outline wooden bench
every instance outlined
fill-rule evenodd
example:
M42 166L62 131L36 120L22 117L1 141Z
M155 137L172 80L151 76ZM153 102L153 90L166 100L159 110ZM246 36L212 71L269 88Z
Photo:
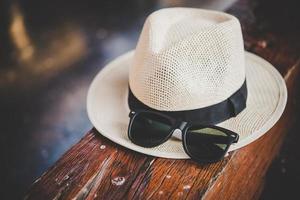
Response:
M294 33L286 34L281 34L270 31L256 29L261 26L256 20L256 16L248 1L240 1L227 11L239 17L242 24L246 49L259 55L272 63L284 77L288 87L289 96L286 110L278 123L265 135L253 143L239 150L232 153L224 160L214 164L206 165L199 165L190 160L178 160L158 158L145 155L126 149L110 141L102 136L93 128L75 145L69 150L46 172L34 182L25 199L125 199L203 199L257 199L263 187L265 173L274 157L278 152L285 135L291 125L293 117L293 98L296 91L294 87L299 73L299 49L296 44L292 42L298 35Z

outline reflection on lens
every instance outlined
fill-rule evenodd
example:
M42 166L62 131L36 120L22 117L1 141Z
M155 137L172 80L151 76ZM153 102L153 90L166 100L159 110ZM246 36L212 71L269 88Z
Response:
M228 148L228 143L229 139L230 139L228 135L220 130L213 128L209 128L205 127L207 128L196 129L194 128L190 128L187 133L186 138L187 149L192 156L200 160L216 160L222 158Z
M141 146L147 147L151 147L156 146L160 144L170 135L172 124L168 119L156 114L152 113L143 112L136 115L134 119L131 126L130 134L132 141L133 142Z

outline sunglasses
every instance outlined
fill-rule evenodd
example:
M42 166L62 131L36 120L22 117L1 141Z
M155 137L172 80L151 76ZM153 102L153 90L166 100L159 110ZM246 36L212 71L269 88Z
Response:
M131 111L129 114L130 120L128 128L128 138L135 144L144 147L151 148L162 144L168 140L174 133L180 131L182 135L182 142L184 150L192 159L198 163L212 163L221 160L226 154L231 144L237 142L239 138L238 134L226 129L217 126L209 125L191 125L188 123L158 112L142 110L137 111Z

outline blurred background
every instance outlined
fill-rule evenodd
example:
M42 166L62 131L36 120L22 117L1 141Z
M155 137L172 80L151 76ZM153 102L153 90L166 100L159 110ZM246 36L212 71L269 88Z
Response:
M1 0L0 5L0 151L1 199L21 199L35 179L40 176L67 150L81 138L92 126L88 119L86 112L86 96L89 85L95 75L112 59L135 47L144 21L147 15L159 8L177 6L200 7L230 12L247 23L256 23L258 30L271 30L282 34L286 34L292 31L300 34L299 23L299 13L296 1L286 0L283 6L281 1L259 0L248 1L244 0L238 1L243 9L239 13L230 7L236 5L236 0L118 0L101 1L93 0L85 1L75 0L71 1L11 0ZM297 147L300 137L298 133L299 125L295 124L289 132L282 149L270 168L266 178L262 199L278 199L292 197L297 193L297 187L300 183L300 152ZM248 10L248 6L254 9Z

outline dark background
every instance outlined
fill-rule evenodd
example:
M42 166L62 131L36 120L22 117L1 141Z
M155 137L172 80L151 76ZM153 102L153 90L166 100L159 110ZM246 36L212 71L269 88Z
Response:
M205 1L189 0L164 0L150 1L143 0L75 1L61 1L55 0L49 1L33 0L15 1L1 0L0 5L0 157L1 180L0 193L1 199L18 199L22 198L34 180L52 165L61 155L81 138L92 126L87 117L86 110L86 95L88 87L92 79L103 66L117 56L135 47L140 32L146 16L153 11L163 7L180 6L198 7L225 10L233 4L235 0L224 1L220 0ZM298 123L294 123L293 127L289 132L280 153L274 161L267 174L262 199L272 199L293 198L297 193L297 187L300 183L300 152L298 148L300 139ZM254 20L261 20L263 28L284 33L288 31L299 31L299 13L296 1L289 0L285 1L270 0L260 1L256 0L250 3L254 8ZM299 121L299 111L297 115L295 121ZM300 111L299 105L296 110Z

